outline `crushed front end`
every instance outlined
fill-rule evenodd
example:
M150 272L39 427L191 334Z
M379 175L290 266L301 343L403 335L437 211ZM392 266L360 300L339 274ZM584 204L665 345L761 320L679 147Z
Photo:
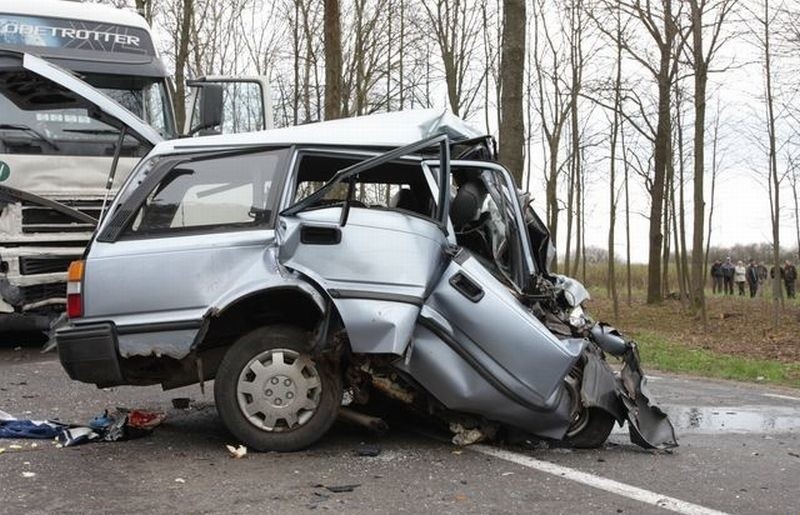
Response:
M74 198L54 200L6 186L0 186L0 331L48 331L52 322L63 312L66 301L66 273L70 262L80 258L94 228L102 199L78 199Z

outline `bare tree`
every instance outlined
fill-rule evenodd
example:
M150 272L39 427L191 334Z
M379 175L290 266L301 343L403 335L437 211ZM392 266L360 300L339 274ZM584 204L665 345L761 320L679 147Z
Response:
M561 74L561 70L567 60L563 46L555 40L549 29L549 21L546 16L546 0L535 0L533 16L533 47L531 51L533 56L537 87L536 110L539 116L541 129L547 152L547 170L545 175L547 216L547 223L553 243L557 242L559 221L560 205L558 195L558 182L562 168L559 162L559 155L563 130L569 114L570 106L567 95L567 87ZM558 263L554 260L553 271L558 270Z
M504 18L501 75L502 90L501 109L501 123L499 129L500 149L500 159L512 173L518 185L522 184L524 161L523 151L524 139L523 89L525 62L526 7L525 0L504 0L503 13Z
M777 115L775 109L775 95L773 71L773 53L772 40L775 12L771 9L769 0L763 0L760 6L752 9L748 7L751 31L760 54L764 83L764 104L766 119L768 179L767 180L770 204L770 212L772 236L773 288L774 307L773 312L773 325L776 329L779 321L780 307L783 300L780 269L780 190L782 178L777 166L777 154L778 150L776 129L777 123Z
M325 64L325 102L324 113L325 119L334 119L341 117L342 95L341 79L342 71L342 58L340 12L339 0L324 0L324 42Z
M432 0L420 2L426 14L431 35L439 49L450 107L454 114L463 118L469 118L480 93L482 82L485 78L486 70L474 70L473 64L480 61L481 34L482 24L481 11L474 2L466 0Z
M703 324L707 323L705 303L704 275L705 265L703 242L704 238L705 208L704 188L705 170L704 156L705 144L706 95L709 70L713 58L727 38L721 36L723 27L738 0L689 0L692 38L692 48L690 61L694 75L694 143L693 198L694 209L693 216L692 263L691 280L693 308L701 313ZM704 32L706 28L703 19L709 12L713 14L714 20L710 27L710 39L706 48L704 41Z
M671 0L648 1L600 0L608 12L620 9L636 22L651 41L655 51L654 55L631 41L628 35L621 36L621 44L627 55L637 63L650 75L657 90L656 101L656 125L652 126L646 114L638 123L626 114L627 121L653 143L653 175L649 190L651 201L649 221L649 246L647 303L658 303L662 298L662 277L663 215L665 211L665 192L671 131L671 102L672 84L678 72L678 56L686 38L686 32L678 25L684 3ZM620 37L601 23L597 23L598 29L613 40Z
M619 316L619 303L616 280L615 233L617 210L616 175L617 149L621 120L620 113L622 105L621 91L622 83L622 48L621 44L622 26L620 11L617 11L614 16L616 24L617 43L615 49L615 70L613 86L613 116L609 140L610 150L609 177L609 219L608 242L608 290L612 299L614 316L617 320Z

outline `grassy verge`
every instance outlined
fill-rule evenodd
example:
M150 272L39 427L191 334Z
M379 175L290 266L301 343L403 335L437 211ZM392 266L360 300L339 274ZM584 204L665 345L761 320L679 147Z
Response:
M774 360L764 360L723 354L704 349L693 348L671 342L659 335L646 332L637 332L635 338L639 344L644 370L651 369L742 381L776 384L800 388L800 363L784 363Z

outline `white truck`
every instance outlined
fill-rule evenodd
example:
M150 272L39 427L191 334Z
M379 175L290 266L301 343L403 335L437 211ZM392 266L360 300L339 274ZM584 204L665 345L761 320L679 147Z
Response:
M53 319L63 313L66 301L66 273L70 261L80 258L101 213L105 201L110 200L135 163L159 140L195 134L246 132L269 129L272 125L269 83L262 77L202 77L192 81L191 109L185 127L176 127L170 74L157 52L149 26L142 17L132 11L94 4L48 0L4 0L0 5L0 338L7 331L47 330ZM138 134L98 115L94 106L75 104L11 58L3 59L3 50L30 53L71 72L139 117L147 129Z

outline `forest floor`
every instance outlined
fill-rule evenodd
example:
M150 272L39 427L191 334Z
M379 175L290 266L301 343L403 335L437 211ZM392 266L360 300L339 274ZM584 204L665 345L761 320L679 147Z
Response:
M787 301L781 310L777 330L773 324L773 305L770 298L728 297L708 294L707 301L708 324L705 330L700 317L691 315L678 299L669 299L656 306L645 305L643 294L634 294L631 305L627 305L625 297L621 296L619 306L619 317L614 317L612 303L603 290L594 290L588 309L595 318L612 324L638 341L645 366L666 371L689 373L713 377L780 384L800 388L800 305L794 301Z

